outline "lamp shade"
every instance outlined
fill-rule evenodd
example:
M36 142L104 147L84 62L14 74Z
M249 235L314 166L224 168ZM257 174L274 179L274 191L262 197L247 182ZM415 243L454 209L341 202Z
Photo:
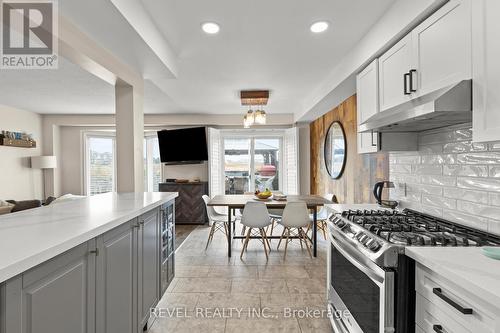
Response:
M35 156L31 157L31 167L35 169L55 169L57 166L57 161L56 156Z

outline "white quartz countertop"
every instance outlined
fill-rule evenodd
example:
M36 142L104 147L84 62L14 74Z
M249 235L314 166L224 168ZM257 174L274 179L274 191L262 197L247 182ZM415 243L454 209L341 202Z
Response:
M405 247L405 254L428 268L483 299L489 303L495 305L500 304L500 260L492 259L483 255L479 247Z
M108 193L71 201L57 203L47 206L0 216L0 283L52 258L74 247L100 235L132 219L177 197L177 193L167 192L156 193Z

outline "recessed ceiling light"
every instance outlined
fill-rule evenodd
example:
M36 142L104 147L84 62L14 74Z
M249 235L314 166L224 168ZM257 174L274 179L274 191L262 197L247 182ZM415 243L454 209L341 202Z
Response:
M202 29L205 33L210 34L216 34L220 31L220 27L217 23L211 22L207 22L202 24Z
M313 23L310 28L310 30L314 33L319 33L323 32L327 30L329 26L329 23L325 21L319 21L314 23Z

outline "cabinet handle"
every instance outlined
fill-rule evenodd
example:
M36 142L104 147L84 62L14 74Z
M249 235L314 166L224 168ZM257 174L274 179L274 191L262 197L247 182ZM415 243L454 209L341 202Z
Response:
M94 254L96 256L100 255L99 254L99 249L97 248L94 250L89 251L90 254Z
M418 89L414 89L413 85L414 79L413 74L417 72L417 70L415 69L411 69L409 72L410 83L409 86L410 92L416 92L417 90Z
M143 226L145 222L143 221L145 220L141 220L139 223L140 226Z
M376 147L377 145L374 141L373 136L374 138L374 132L372 129L371 134L371 146Z
M405 95L409 95L412 93L408 92L408 80L410 77L410 73L406 73L403 75L404 79L404 93Z
M442 326L443 325L433 325L433 330L438 333L444 333Z
M132 227L133 229L141 227L140 226L140 224L136 224L132 225Z
M433 293L450 305L463 314L471 314L473 313L473 309L469 308L465 308L460 305L445 295L443 293L441 288L433 288Z

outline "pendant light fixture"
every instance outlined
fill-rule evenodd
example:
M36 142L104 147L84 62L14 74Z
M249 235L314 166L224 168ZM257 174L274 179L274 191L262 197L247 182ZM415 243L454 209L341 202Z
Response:
M249 128L254 125L266 125L266 113L263 108L267 104L269 97L269 91L240 91L241 104L245 106L250 106L250 108L244 116L243 121L244 128ZM257 106L254 112L252 106Z

